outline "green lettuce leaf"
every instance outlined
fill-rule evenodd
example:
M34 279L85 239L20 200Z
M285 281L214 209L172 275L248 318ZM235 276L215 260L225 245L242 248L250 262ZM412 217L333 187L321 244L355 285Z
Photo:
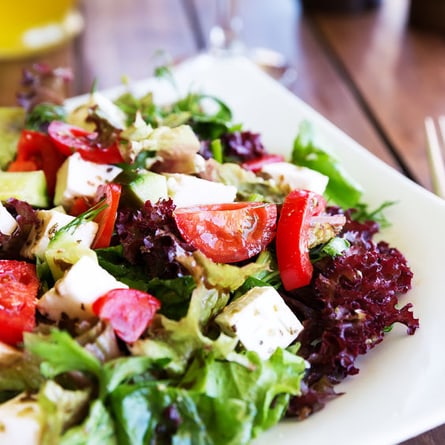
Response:
M306 368L305 360L291 352L278 348L270 358L266 361L261 360L257 354L251 351L245 353L249 365L241 364L242 360L232 361L220 360L213 356L198 355L192 364L181 382L181 386L203 393L220 400L225 398L230 399L248 400L254 403L256 412L252 429L252 437L256 437L260 432L266 430L277 423L282 417L287 407L290 395L300 395L300 383Z
M2 351L0 363L0 400L6 399L15 392L29 391L38 389L44 380L39 369L40 362L33 355L16 350L12 350L13 352L9 354ZM3 392L5 393L5 397L3 397Z
M38 394L38 401L42 414L42 430L41 445L46 445L59 444L60 438L65 430L82 419L82 413L88 405L90 396L89 390L74 390L76 391L67 390L50 379L41 388Z
M62 437L58 445L117 445L116 433L113 419L101 400L96 400L91 404L89 414L83 423L68 430Z
M158 363L160 368L165 363L161 362L156 362L150 357L121 357L108 362L104 364L103 381L103 386L107 394L110 393L121 384L125 382L130 381L135 378L147 380L153 380L153 378L149 372Z
M325 193L328 198L341 207L346 208L354 208L359 202L363 192L362 188L345 170L341 165L338 159L331 153L320 147L315 144L312 125L308 121L303 121L300 126L298 134L294 142L291 158L292 162L297 165L307 167L317 171L329 177L329 181Z
M249 277L269 270L269 263L262 259L253 263L249 263L241 267L229 264L216 263L209 259L201 252L198 250L191 255L178 258L178 260L183 266L187 268L194 278L196 283L202 281L215 288L223 292L232 292L238 289ZM227 300L223 305L219 304L219 311L227 304Z
M68 334L68 333L53 329L49 335L28 333L24 333L24 343L26 349L37 356L42 360L41 367L41 372L44 377L52 378L62 373L74 370L86 372L100 378L102 371L102 366L99 360L81 346Z
M111 403L114 416L117 420L117 434L119 445L142 445L150 443L163 444L198 445L239 445L248 444L251 438L252 425L255 414L255 408L252 403L241 400L227 398L219 399L194 391L188 391L180 388L176 388L157 383L147 383L139 385L122 385L111 394Z
M156 320L149 329L149 337L137 341L131 346L131 350L134 355L148 356L156 360L169 360L165 369L174 375L182 375L185 371L189 361L197 351L203 348L217 352L220 356L225 357L233 351L237 343L237 339L231 338L221 332L215 340L205 335L204 331L210 318L220 311L228 302L230 294L219 291L213 288L208 290L201 282L193 291L187 315L179 320L172 320L162 315L158 316Z
M201 353L197 355L183 380L175 387L158 382L146 382L136 385L121 384L110 396L111 404L114 416L117 420L117 431L119 443L135 445L147 443L205 445L247 444L262 431L274 425L282 418L287 406L290 395L300 394L300 382L305 370L305 361L291 352L278 349L268 361L263 361L254 353L247 353L245 357L237 362L216 359L214 354ZM246 359L246 365L240 364Z

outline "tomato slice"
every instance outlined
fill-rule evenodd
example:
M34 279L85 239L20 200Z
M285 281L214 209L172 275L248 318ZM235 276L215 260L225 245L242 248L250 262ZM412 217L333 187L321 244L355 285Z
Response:
M152 295L142 291L134 289L113 289L97 299L92 306L93 312L101 319L109 322L114 330L117 336L127 343L133 343L139 338L151 322L156 312L161 306L159 301Z
M106 183L98 187L94 198L89 198L82 196L77 197L73 202L69 210L69 214L73 216L78 216L100 202L104 203L104 207L93 220L98 224L98 230L92 245L93 249L109 247L114 229L122 188L121 184L113 183Z
M8 171L26 171L43 170L46 178L48 194L52 197L54 194L57 172L66 158L66 156L60 152L47 134L31 130L23 130L20 136L17 146L17 154L15 159L8 167Z
M247 170L254 172L259 172L262 168L265 165L277 162L282 162L285 160L284 156L277 154L266 154L258 158L246 161L242 163L242 167Z
M283 204L277 226L276 243L276 251L278 267L283 285L286 290L291 290L308 285L311 280L313 272L313 267L309 255L308 243L310 222L312 217L320 214L324 209L326 205L325 199L320 195L311 191L296 189L287 195Z
M0 341L11 345L15 345L23 340L23 332L32 330L35 325L35 315L39 282L36 271L35 265L23 261L11 260L0 260Z
M74 126L61 121L52 121L48 128L48 134L58 148L65 156L70 156L73 152L78 152L83 159L89 161L97 163L109 164L122 163L123 159L117 144L115 143L105 147L100 144L97 139L97 133L88 131L80 127Z
M92 207L93 203L93 199L89 197L81 196L77 196L79 197L75 197L69 209L68 213L73 216L77 216L76 217L85 212L90 208Z
M112 183L109 183L99 186L96 194L95 201L99 202L103 200L106 206L96 217L95 220L99 226L95 239L92 245L93 249L108 247L110 243L113 234L122 187L120 184Z
M237 202L233 203L202 205L176 209L174 213L174 218L181 234L185 240L215 262L224 263L232 263L242 261L252 257L259 253L271 242L275 235L277 211L276 205L270 203Z

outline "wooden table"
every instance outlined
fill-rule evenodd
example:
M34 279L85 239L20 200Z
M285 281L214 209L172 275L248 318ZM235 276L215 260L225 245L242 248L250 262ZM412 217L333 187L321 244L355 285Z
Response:
M248 47L265 47L281 52L297 72L297 78L288 88L357 141L386 162L427 188L431 188L422 121L426 115L437 116L445 113L445 41L441 35L415 29L408 24L409 1L403 0L383 0L379 8L359 14L304 13L298 0L241 0L240 13L244 22L241 36ZM69 49L75 61L76 80L73 93L86 93L96 78L100 89L120 83L122 74L136 80L153 74L156 50L165 50L176 62L206 49L208 32L214 19L214 3L209 0L84 0L80 5L86 21L85 30ZM443 445L445 441L445 426L408 441L404 445Z

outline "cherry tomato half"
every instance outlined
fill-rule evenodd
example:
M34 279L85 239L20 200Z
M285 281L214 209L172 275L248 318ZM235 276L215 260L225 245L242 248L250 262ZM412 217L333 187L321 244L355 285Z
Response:
M35 327L35 315L39 282L36 271L35 265L23 261L11 260L0 260L0 341L11 345L15 345L23 340L23 332L30 331Z
M151 322L156 312L160 307L160 302L153 296L145 292L134 289L113 289L97 299L92 306L93 312L101 319L109 322L114 330L117 336L126 342L131 343L135 342L142 334Z
M271 242L275 235L277 208L275 204L267 203L241 202L203 205L176 209L174 213L174 218L181 234L185 240L215 262L224 263L232 263L242 261L252 257L259 253Z
M122 156L116 143L110 145L105 147L97 143L97 133L88 131L80 127L74 126L61 121L52 121L48 128L48 133L50 137L54 142L58 148L64 155L69 156L74 152L78 152L84 160L105 164L113 164L123 162Z

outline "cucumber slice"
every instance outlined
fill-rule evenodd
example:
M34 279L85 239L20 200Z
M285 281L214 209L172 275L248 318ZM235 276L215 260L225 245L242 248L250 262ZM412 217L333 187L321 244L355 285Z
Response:
M26 202L35 207L46 208L49 206L49 199L47 191L47 186L45 176L43 170L36 170L38 171L20 172L8 172L0 171L0 200L5 201L9 198L15 198Z
M15 158L17 143L24 125L25 113L24 109L20 107L0 107L0 169L2 170L6 169L7 165Z

